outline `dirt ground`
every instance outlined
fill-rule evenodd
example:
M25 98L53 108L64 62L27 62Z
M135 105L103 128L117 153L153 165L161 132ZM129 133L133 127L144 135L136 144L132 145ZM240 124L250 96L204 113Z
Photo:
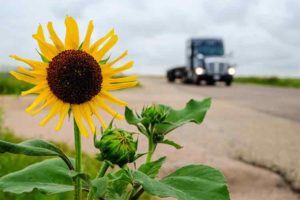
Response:
M129 106L139 110L146 104L161 103L180 108L191 98L202 99L209 96L213 98L212 106L203 124L199 125L190 124L180 128L172 133L168 137L183 145L183 149L178 151L168 146L159 145L157 157L167 154L168 160L161 174L166 174L178 167L190 163L198 163L211 165L221 170L227 178L232 200L300 200L299 195L291 190L284 179L290 181L293 187L300 189L300 103L300 90L253 86L247 86L235 85L229 88L220 85L215 87L183 85L179 84L170 84L161 78L139 78L143 87L115 92L116 96L127 101ZM53 130L56 120L52 120L46 127L39 127L38 122L46 115L46 111L34 117L29 116L24 110L34 98L33 96L25 97L5 96L0 98L0 106L4 108L5 114L5 125L14 131L17 135L27 138L37 137L63 142L72 145L72 123L67 122L61 131L57 132ZM91 138L87 139L83 138L83 149L89 153L95 153ZM123 120L115 124L134 131L134 127L127 126ZM142 138L140 145L141 152L145 149L145 142ZM271 171L281 172L282 177L277 174ZM243 160L256 165L252 165L240 161ZM110 120L109 116L105 115L106 121ZM123 109L114 107L122 113Z

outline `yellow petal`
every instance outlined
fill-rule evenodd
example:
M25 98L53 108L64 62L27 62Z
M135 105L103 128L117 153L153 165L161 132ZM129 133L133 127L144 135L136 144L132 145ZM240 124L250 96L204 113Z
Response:
M38 61L27 59L14 55L9 56L14 59L25 63L32 67L33 69L38 70L44 70L48 67L48 63L46 63Z
M49 122L49 120L53 118L60 110L62 106L62 103L59 101L58 101L54 103L54 106L53 104L48 114L39 124L41 126L43 126Z
M105 91L101 91L101 92L98 96L102 97L100 98L105 98L107 100L111 102L122 106L126 106L127 104L126 102L119 99L111 95L110 93Z
M45 79L47 75L46 72L47 71L41 70L28 70L20 66L19 67L18 65L17 70L20 72L26 75L31 76L36 78L40 78Z
M126 76L128 77L114 78L109 79L109 83L117 83L128 82L135 81L137 80L137 76Z
M47 24L48 31L50 35L50 37L53 42L53 43L59 52L63 51L65 48L63 43L58 36L55 31L53 27L53 26L52 22L48 22L48 26Z
M83 117L90 127L91 128L91 132L94 133L95 133L95 127L93 123L91 115L92 113L88 104L87 105L86 103L81 105L82 107L81 112L83 116Z
M37 40L38 44L42 54L49 60L51 60L54 56L58 54L58 52L54 46L46 42L45 39L42 27L43 26L39 25L38 30L36 34L33 34L33 38Z
M106 86L102 86L106 89L109 90L116 90L128 88L136 86L138 83L139 82L133 81L135 82L121 83L115 84L111 84Z
M96 60L96 61L100 61L107 52L115 45L118 40L118 36L114 35L108 40L108 41L100 50L95 53L93 53L93 55Z
M95 107L94 103L89 102L89 107L90 105L91 110L95 115L101 124L104 128L107 128L107 126L105 122L98 112L97 111Z
M85 38L83 42L82 49L86 51L89 49L91 36L92 33L94 28L93 21L91 20L90 19L86 33Z
M124 117L112 109L102 101L99 97L100 96L96 96L94 99L95 104L99 106L102 109L113 116L114 117L116 117L118 119L123 119Z
M33 111L30 112L31 115L35 115L48 106L56 102L58 99L56 98L52 95L53 96L48 96L48 98L47 98L45 103L37 109Z
M32 103L28 108L27 106L26 112L30 112L29 113L36 107L41 103L47 99L49 95L49 91L45 91L47 92L43 92L39 95L37 97Z
M47 83L43 82L41 83L40 83L32 88L28 90L21 92L21 95L24 96L30 94L34 94L39 93L45 89L49 87L48 86Z
M88 133L86 129L82 123L81 118L81 113L79 105L72 105L72 111L76 122L79 129L80 133L86 137L88 137Z
M40 23L37 30L37 33L34 35L36 35L40 38L45 41L45 38L42 26L41 25Z
M70 106L70 104L68 103L63 103L63 105L60 112L60 119L55 128L56 131L60 130L64 121L66 116L68 113Z
M104 73L104 75L114 75L129 69L134 65L134 62L133 61L129 61L129 62L122 66L118 68L114 68L112 69L108 72Z
M12 71L10 71L10 74L16 78L16 79L27 82L28 83L33 84L35 85L39 83L38 80L37 80L34 78L20 73Z
M109 38L113 36L114 34L114 29L113 29L109 32L103 37L97 40L90 48L88 52L91 54L92 54L97 51L100 45Z
M65 48L68 49L78 49L79 45L79 31L78 26L76 22L72 17L68 16L67 16L65 20L66 31L65 42Z
M128 55L128 51L125 51L125 52L111 62L107 64L111 66L112 66L120 60L124 58L124 57Z

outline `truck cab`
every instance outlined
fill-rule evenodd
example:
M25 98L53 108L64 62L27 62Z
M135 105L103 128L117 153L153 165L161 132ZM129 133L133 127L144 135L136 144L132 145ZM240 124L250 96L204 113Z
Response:
M214 85L218 81L226 82L224 83L228 86L232 85L231 84L235 73L235 69L233 65L229 62L229 58L225 56L224 49L224 45L222 39L212 38L199 38L197 39L191 39L187 41L186 48L186 54L187 62L186 66L174 68L167 71L167 77L170 82L174 82L176 78L182 79L182 82L187 83L195 83L199 84L203 81L210 85Z

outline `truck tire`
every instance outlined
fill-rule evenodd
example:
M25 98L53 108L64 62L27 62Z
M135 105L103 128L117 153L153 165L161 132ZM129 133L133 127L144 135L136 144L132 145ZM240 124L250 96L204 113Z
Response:
M192 82L190 79L189 80L187 76L183 76L181 80L182 83L185 84L191 84Z
M168 77L168 81L171 83L174 83L175 82L175 78L173 77Z
M232 80L227 80L229 81L225 81L225 85L228 87L232 85Z
M175 77L173 76L168 76L167 78L170 83L171 81L171 83L175 81Z
M176 78L175 77L175 71L174 70L171 70L167 71L167 72L166 76L168 81L170 82L174 82Z
M207 85L214 86L216 83L214 80L207 80Z

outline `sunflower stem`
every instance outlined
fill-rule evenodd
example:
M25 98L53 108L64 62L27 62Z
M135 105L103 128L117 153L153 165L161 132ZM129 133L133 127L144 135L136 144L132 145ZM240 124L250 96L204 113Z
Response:
M104 160L102 163L101 167L98 173L98 176L96 177L100 178L104 176L106 172L109 167L109 166L108 162Z
M81 143L81 137L79 129L75 120L74 118L74 132L75 150L75 171L79 173L81 173L81 160L82 156ZM74 200L82 200L82 183L79 177L77 177L75 181Z
M151 162L152 156L156 147L156 144L154 144L153 139L151 134L148 138L148 151L145 163L147 163Z

